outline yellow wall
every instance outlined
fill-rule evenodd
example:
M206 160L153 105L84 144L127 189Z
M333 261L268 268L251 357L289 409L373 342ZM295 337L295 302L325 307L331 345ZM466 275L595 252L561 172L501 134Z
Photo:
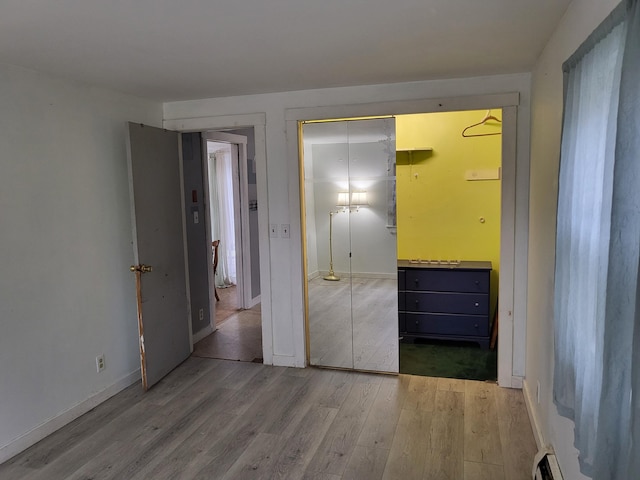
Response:
M483 119L487 111L469 111L396 116L396 150L425 147L433 147L433 152L413 152L411 164L407 153L397 152L397 226L398 258L405 259L490 260L494 270L492 277L493 307L497 290L500 244L500 180L465 181L465 173L470 170L496 169L501 166L501 135L467 138L461 136L464 128ZM501 131L499 123L490 121L484 126L474 128L470 133L493 133ZM501 119L501 110L492 110L491 115Z

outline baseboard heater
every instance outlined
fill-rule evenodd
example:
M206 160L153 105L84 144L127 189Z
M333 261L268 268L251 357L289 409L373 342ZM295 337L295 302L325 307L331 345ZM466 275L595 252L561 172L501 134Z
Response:
M563 478L554 452L550 449L543 449L536 454L534 461L532 476L533 480L563 480Z

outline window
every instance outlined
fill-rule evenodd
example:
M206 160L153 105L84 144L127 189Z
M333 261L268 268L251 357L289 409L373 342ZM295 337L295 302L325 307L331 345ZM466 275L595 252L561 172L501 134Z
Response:
M639 364L634 360L640 352L640 316L638 310L638 270L640 242L640 19L637 0L630 0L620 5L565 64L565 101L558 204L554 311L555 345L554 397L559 413L575 421L575 444L579 451L582 472L596 479L621 479L640 478L640 461L633 454L633 440L640 437L637 415L639 400L631 397L633 386L640 385Z

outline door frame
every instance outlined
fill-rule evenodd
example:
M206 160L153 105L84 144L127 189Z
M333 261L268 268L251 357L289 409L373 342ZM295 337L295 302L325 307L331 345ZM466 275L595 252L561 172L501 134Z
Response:
M305 121L360 117L475 110L502 109L503 121L502 148L501 215L501 279L499 287L499 311L498 382L503 387L522 388L524 369L526 337L527 245L528 225L528 157L524 151L517 149L519 92L460 97L408 100L363 104L297 108L285 110L288 164L290 175L290 206L292 210L291 221L296 221L297 231L302 232L303 212L303 199L301 193L300 157L301 153L300 124ZM308 365L308 317L306 310L306 294L302 277L300 284L291 296L299 302L300 311L305 312L303 321L294 325L295 344L303 346L305 361ZM293 270L304 272L304 238L301 234L298 252L292 252Z
M232 158L233 186L236 254L237 290L238 306L243 309L248 309L254 306L251 291L251 262L249 228L247 153L247 136L215 131L202 132L203 152L203 165L205 182L204 189L207 245L211 245L213 238L211 238L211 206L209 184L209 175L208 142L225 143L231 145L233 154L235 145L238 152L236 158ZM208 252L209 266L213 261L213 254L209 247ZM214 280L212 270L210 276L210 286ZM216 302L210 292L210 303ZM212 320L212 325L215 330L215 320ZM237 255L238 246L241 254ZM212 317L216 315L212 312Z

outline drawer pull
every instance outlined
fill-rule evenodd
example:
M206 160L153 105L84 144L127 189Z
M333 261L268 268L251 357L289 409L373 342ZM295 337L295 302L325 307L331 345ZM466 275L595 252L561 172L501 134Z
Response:
M475 302L475 307L479 307L479 303L477 302Z
M474 326L476 329L480 326L476 323Z
M480 282L477 280L476 279L474 283L476 284L474 285L479 285Z
M416 325L419 325L419 321L417 319L415 322Z
M419 305L419 300L415 300L415 306L418 307Z

